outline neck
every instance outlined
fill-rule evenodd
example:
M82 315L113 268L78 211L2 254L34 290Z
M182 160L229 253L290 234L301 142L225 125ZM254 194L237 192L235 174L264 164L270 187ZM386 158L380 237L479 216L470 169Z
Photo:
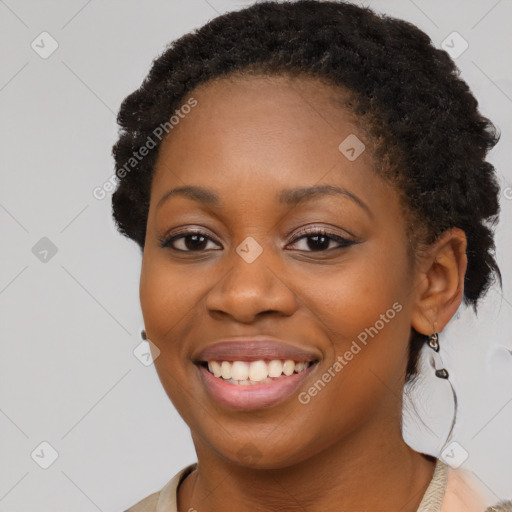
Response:
M257 469L245 467L220 457L198 439L194 438L199 463L198 468L185 479L178 491L178 509L211 512L227 508L241 512L269 511L277 507L284 512L330 510L335 506L337 510L399 510L403 512L416 512L433 474L436 459L413 451L403 440L400 429L395 424L383 423L361 429L321 452L294 465L276 469Z

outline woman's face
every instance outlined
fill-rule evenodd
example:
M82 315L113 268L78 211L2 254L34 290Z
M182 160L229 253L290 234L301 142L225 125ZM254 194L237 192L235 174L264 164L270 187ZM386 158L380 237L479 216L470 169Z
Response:
M225 79L199 87L191 95L198 103L179 120L161 146L153 180L140 285L140 297L147 337L161 350L154 363L167 394L191 430L199 457L215 455L251 467L281 468L302 461L352 436L399 426L415 278L408 254L405 222L396 192L374 173L370 145L345 112L334 104L335 90L310 79L252 77L230 81ZM248 371L259 384L238 385L214 376L205 368L207 360L216 360L227 373L236 366L237 378ZM296 367L301 372L260 383L260 370L280 371L278 361L289 359L306 363ZM184 187L201 187L205 192L190 194L168 192ZM158 239L178 236L164 248ZM275 361L266 367L254 360ZM282 345L265 344L265 340L280 341ZM296 190L318 188L302 194ZM232 366L221 361L239 362ZM283 369L295 367L286 362Z

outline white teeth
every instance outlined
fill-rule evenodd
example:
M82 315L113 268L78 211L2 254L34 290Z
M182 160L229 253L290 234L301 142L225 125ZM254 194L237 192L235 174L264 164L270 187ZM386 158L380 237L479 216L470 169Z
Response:
M306 362L297 362L299 363L295 363L295 371L298 372L302 371L308 367L308 363Z
M208 363L208 367L209 371L213 373L216 378L220 377L222 373L221 367L219 363L215 361L209 361Z
M271 377L279 377L282 373L283 369L283 365L280 360L273 360L269 362L268 367L268 376Z
M223 361L221 365L221 374L223 379L230 379L231 377L231 365L229 362L225 361Z
M217 378L222 377L223 379L235 384L248 385L261 382L271 382L273 378L279 378L283 376L289 376L294 373L298 373L304 370L310 365L307 361L296 362L292 360L272 360L267 363L263 360L259 360L250 362L242 361L213 361L208 361L208 370Z
M261 381L268 377L268 372L267 365L264 360L252 361L249 368L249 379L257 382Z
M232 364L231 371L231 378L235 380L247 380L250 372L249 367L247 363L242 361L236 361Z
M289 376L293 374L295 367L295 362L292 360L285 360L284 364L283 365L283 373L287 376Z

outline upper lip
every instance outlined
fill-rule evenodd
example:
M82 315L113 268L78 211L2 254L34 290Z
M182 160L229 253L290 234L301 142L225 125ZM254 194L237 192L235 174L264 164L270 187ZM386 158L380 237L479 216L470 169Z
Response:
M319 360L319 355L306 349L294 346L282 341L265 338L259 338L253 337L249 339L239 338L235 340L221 341L204 348L193 357L194 362L198 363L215 360L216 361L242 361L269 360L291 360L299 362L303 361L307 362Z

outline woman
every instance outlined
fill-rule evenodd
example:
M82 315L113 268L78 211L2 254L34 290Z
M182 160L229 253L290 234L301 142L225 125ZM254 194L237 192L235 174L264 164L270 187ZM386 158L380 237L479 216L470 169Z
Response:
M403 388L418 375L417 362L422 347L431 352L438 377L450 377L437 358L443 330L463 300L474 307L500 272L494 258L492 224L497 221L499 189L493 167L484 156L498 141L493 125L477 111L477 103L446 53L434 48L426 35L413 25L346 3L304 0L291 3L264 2L224 15L174 42L156 61L140 88L124 100L118 118L122 131L114 149L119 185L113 197L113 212L119 231L134 240L144 252L139 292L146 331L162 386L190 429L199 461L178 472L161 490L139 501L129 511L365 510L423 512L510 510L511 503L500 503L462 469L455 470L434 456L414 451L404 442L401 430Z

